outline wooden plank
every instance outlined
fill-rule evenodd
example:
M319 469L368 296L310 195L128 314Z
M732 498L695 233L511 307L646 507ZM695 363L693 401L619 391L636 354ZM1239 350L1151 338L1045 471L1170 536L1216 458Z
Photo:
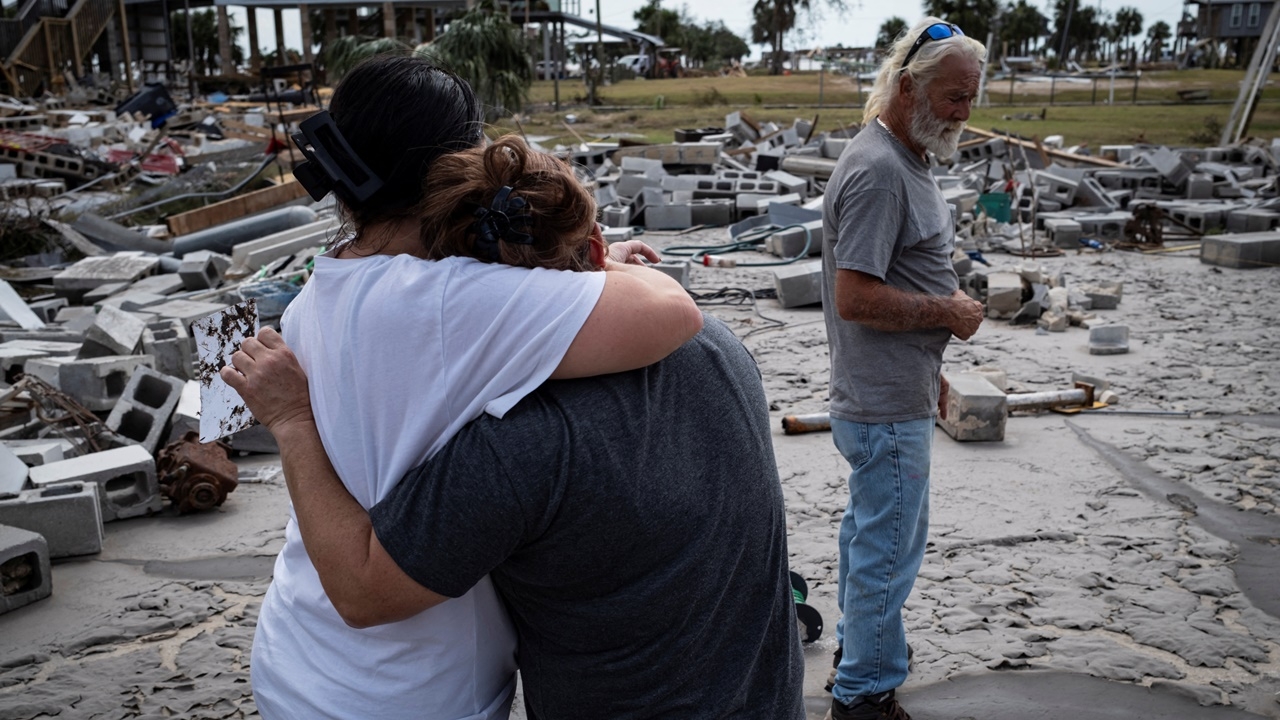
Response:
M201 208L169 217L166 221L172 236L177 237L218 225L243 217L267 210L308 194L299 182L293 181L251 192Z
M1100 167L1114 168L1127 167L1122 164L1095 156L1080 155L1056 149L1046 149L1045 152L1050 158L1067 162L1078 163ZM1004 135L982 130L971 126L966 126L965 130L986 139L999 138L1003 139L1008 143L1020 145L1030 151L1036 151L1036 143Z

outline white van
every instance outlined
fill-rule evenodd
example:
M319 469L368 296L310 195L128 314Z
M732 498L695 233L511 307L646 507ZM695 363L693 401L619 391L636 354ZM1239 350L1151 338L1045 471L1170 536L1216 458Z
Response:
M647 75L650 65L650 56L642 54L624 55L616 61L616 65L621 68L628 70L640 76Z

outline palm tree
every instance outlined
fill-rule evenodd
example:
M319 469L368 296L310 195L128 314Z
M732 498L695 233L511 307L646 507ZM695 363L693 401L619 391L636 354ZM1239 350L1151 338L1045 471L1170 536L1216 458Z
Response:
M191 13L192 30L191 34L195 52L193 56L196 72L203 75L211 74L220 68L219 45L217 33L216 13L212 10L198 10ZM186 13L182 11L174 11L170 17L173 39L174 53L177 58L184 59L188 57L186 23ZM243 50L236 41L240 34L244 31L243 27L231 25L230 31L232 62L233 66L241 66L245 60Z
M753 8L752 43L771 46L770 74L781 74L784 51L784 41L786 34L795 29L798 16L801 11L808 13L812 10L811 0L757 0ZM826 0L826 4L834 10L841 11L845 10L845 0Z
M504 14L496 11L492 0L484 0L449 23L444 32L433 42L418 46L414 52L450 69L471 84L477 96L486 106L486 116L490 121L521 108L526 100L533 77L532 66L525 42L518 27Z
M1170 26L1165 21L1158 21L1148 28L1147 36L1148 38L1148 60L1151 62L1158 62L1162 54L1163 48L1172 35Z
M1131 38L1141 33L1143 28L1143 18L1138 9L1130 6L1123 6L1116 11L1114 23L1115 33L1118 41L1123 39L1127 53L1131 50L1132 44Z
M361 62L373 56L387 53L398 54L408 54L412 48L398 40L387 38L378 38L356 35L339 37L322 49L322 58L329 83L336 83L348 72Z
M1018 55L1029 55L1040 39L1049 34L1049 20L1034 6L1027 4L1026 0L1018 0L1016 5L1010 3L1006 8L1000 30L1000 39L1008 43L1012 53Z
M960 27L966 35L985 43L987 36L999 14L1000 7L997 0L924 0L925 14L939 17Z
M906 20L898 16L894 16L883 22L878 31L875 43L875 48L879 50L887 49L900 36L907 31L908 27Z

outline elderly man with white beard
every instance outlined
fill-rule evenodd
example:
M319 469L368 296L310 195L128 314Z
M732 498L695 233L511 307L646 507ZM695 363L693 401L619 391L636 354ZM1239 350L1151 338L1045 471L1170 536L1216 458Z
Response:
M948 206L931 175L927 152L945 159L953 155L976 95L985 48L951 23L927 17L897 40L882 65L865 109L865 126L844 151L827 186L824 210L823 305L831 352L831 421L835 445L851 465L850 496L840 529L838 601L841 607L830 715L835 720L910 720L894 695L908 673L909 653L901 613L923 559L927 537L930 458L935 413L945 414L947 388L940 372L943 353L951 336L968 340L982 323L983 307L960 291L953 265L954 227Z

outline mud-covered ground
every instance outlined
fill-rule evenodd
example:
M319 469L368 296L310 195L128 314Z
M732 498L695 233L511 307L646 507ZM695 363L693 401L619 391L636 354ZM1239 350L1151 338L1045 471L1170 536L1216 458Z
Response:
M1096 315L1130 326L1131 350L1127 355L1089 355L1087 329L1052 334L989 320L969 342L954 342L945 359L949 372L985 364L1003 369L1016 392L1069 388L1074 372L1107 379L1121 400L1111 409L1075 414L1014 415L1002 443L956 443L939 430L934 445L931 545L905 613L916 665L900 696L912 716L923 720L973 718L1280 718L1280 532L1276 509L1280 483L1280 269L1234 270L1206 266L1187 253L1148 255L1109 253L1033 261L988 254L996 267L1038 264L1072 282L1124 281L1121 306ZM247 668L254 621L283 533L288 498L273 455L242 458L244 481L221 510L200 517L158 517L110 523L102 555L55 564L53 598L0 617L0 718L238 718L255 716ZM770 299L707 307L734 327L761 367L775 425L774 442L788 507L792 567L810 581L810 602L827 620L823 636L807 648L806 694L811 717L820 718L830 700L822 690L834 646L837 525L846 500L847 466L825 433L783 436L781 416L825 410L829 369L820 308L782 309ZM769 268L694 269L692 287L699 292L772 287ZM723 241L723 230L648 238L655 246Z

